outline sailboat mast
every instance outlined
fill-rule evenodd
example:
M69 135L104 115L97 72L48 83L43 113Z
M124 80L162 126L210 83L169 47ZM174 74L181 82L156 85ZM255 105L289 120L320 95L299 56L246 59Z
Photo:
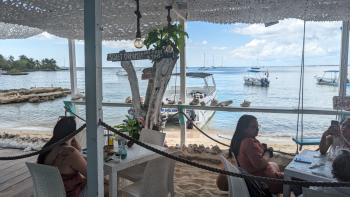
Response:
M205 61L206 57L205 56L205 52L204 54L204 63L203 67L205 67Z
M214 58L214 54L212 57L212 66L215 67Z

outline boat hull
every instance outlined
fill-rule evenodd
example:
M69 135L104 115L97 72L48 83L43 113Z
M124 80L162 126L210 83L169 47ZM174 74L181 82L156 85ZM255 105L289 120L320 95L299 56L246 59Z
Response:
M317 84L320 85L334 86L338 86L338 82L335 80L330 80L319 78L315 79L317 80Z
M257 78L249 77L245 77L244 80L244 84L250 86L256 86L265 87L269 87L269 85L270 81L266 78Z

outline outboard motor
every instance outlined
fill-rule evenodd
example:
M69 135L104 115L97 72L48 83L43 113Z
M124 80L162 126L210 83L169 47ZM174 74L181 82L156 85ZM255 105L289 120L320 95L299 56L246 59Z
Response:
M193 120L194 121L196 117L195 111L194 113L194 110L188 110L190 120L187 120L186 123L186 128L189 129L193 129L193 124L194 124Z

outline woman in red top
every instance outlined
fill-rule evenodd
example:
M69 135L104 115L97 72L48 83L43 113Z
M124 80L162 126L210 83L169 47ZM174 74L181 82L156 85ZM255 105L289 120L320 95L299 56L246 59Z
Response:
M257 134L258 136L259 126L256 117L249 115L243 115L239 120L234 134L231 143L229 151L230 156L234 155L237 160L239 166L245 170L252 175L269 177L276 178L283 178L283 172L280 171L279 166L275 162L271 162L264 158L264 153L266 152L267 148L266 144L261 144L256 138ZM269 189L273 194L280 193L283 191L283 185L278 183L268 183Z
M82 149L74 137L70 139L55 147L51 150L47 152L40 154L38 157L37 163L47 165L56 166L61 174L63 181L67 197L74 197L87 196L86 180L87 174L87 163L85 159L80 152ZM76 130L76 123L74 117L62 117L57 123L54 128L52 138L43 146L45 147L56 143L60 140L68 135L72 132ZM105 184L105 196L108 196L108 186L109 185Z

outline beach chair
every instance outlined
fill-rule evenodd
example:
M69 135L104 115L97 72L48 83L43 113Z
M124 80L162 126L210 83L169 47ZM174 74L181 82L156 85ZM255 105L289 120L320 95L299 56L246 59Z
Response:
M64 185L59 171L56 167L45 165L33 163L26 162L26 164L32 177L34 189L34 197L66 197L66 195Z
M147 164L141 180L131 184L121 189L120 192L128 196L139 197L149 197L151 196L164 197L168 196L169 184L168 186L169 173L171 166L172 168L171 162L174 162L166 157L162 157L148 162Z
M231 176L227 176L228 182L229 192L229 196L232 197L250 197L250 195L246 184L244 179L236 177ZM220 155L220 159L224 165L224 169L227 171L233 172L236 173L240 173L239 169L233 165L222 155Z

